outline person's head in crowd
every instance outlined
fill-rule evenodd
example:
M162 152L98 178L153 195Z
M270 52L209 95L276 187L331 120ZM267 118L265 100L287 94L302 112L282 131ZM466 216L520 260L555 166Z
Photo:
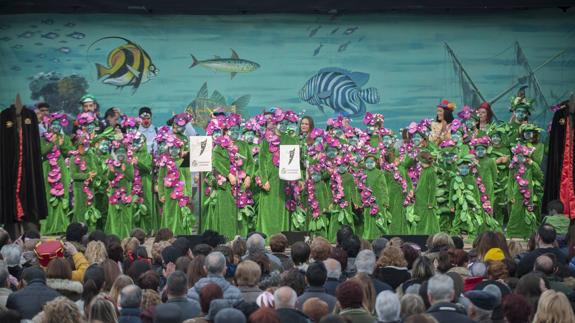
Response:
M81 298L84 304L84 307L87 307L90 303L92 299L102 291L105 285L105 274L104 270L101 266L96 264L91 264L86 270L84 274L83 281L83 289Z
M360 251L363 250L371 250L373 251L371 244L368 240L362 239L360 239Z
M349 320L343 318L343 317L336 314L329 314L325 316L318 322L323 323L349 323Z
M178 323L182 322L182 312L181 308L177 305L172 303L167 303L165 304L160 304L154 309L153 320L154 323Z
M514 258L519 255L523 253L524 251L523 247L519 241L511 240L508 243L508 247L510 254L511 257Z
M166 286L167 286L166 291L167 291L168 299L175 298L180 298L185 296L187 292L187 286L188 286L186 274L180 271L174 271L168 276Z
M302 310L305 315L310 318L311 322L319 322L321 319L323 317L329 313L329 308L327 303L316 297L313 297L306 300L303 305Z
M533 271L541 273L546 276L549 276L554 274L556 270L556 265L553 258L551 256L551 254L544 254L536 258Z
M342 247L343 247L343 243L352 236L354 235L353 230L350 226L346 225L342 225L336 234L336 238L337 246Z
M358 253L356 257L355 264L358 273L364 273L368 275L372 275L376 265L376 258L374 252L371 250L363 250Z
M533 232L535 233L532 233L528 240L527 245L527 251L530 252L536 249L537 247L537 232Z
M551 290L545 290L540 297L538 302L537 309L534 316L533 321L535 323L560 322L575 322L575 316L571 305L567 297L564 293Z
M221 252L216 251L209 254L205 259L204 266L206 271L208 275L213 275L224 276L226 269L226 260L224 256Z
M103 289L105 291L110 291L111 287L115 280L121 273L120 269L117 263L110 259L107 259L103 261L101 265L100 265L104 272L105 282Z
M327 278L330 279L340 280L342 273L342 267L340 263L336 260L332 258L328 258L323 262L326 268L327 274Z
M451 302L454 297L454 283L451 277L443 274L437 274L429 279L427 286L427 293L429 301L431 305L442 302Z
M537 309L537 303L542 292L550 288L549 281L543 278L541 273L536 273L532 272L525 275L520 278L515 289L515 293L519 294L525 297L531 305L533 309Z
M116 262L123 262L124 260L124 252L120 242L118 241L110 241L107 245L107 253L109 258Z
M35 107L38 111L39 118L40 122L42 120L41 118L48 116L50 113L50 105L46 102L40 102L36 104Z
M391 238L388 244L388 246L393 246L401 248L404 243L403 239L402 239L399 237L395 237Z
M203 243L207 244L213 248L226 243L226 240L224 236L215 231L211 230L205 230L202 234L202 243Z
M43 308L43 323L73 323L82 322L82 314L76 304L69 299L62 296L60 296L46 303Z
M179 251L176 247L170 246L168 246L163 249L161 253L162 257L162 264L164 268L169 264L171 263L171 264L175 265L177 259L180 255L180 249Z
M25 286L29 284L33 281L41 282L45 284L46 280L46 275L44 271L39 267L35 266L33 267L29 267L24 269L21 276L21 282Z
M142 290L149 289L156 291L160 290L159 289L160 283L160 275L155 271L150 269L141 274L136 281L136 283Z
M278 233L279 234L271 235L269 245L272 252L277 253L284 253L287 248L289 244L287 238L284 234Z
M103 242L99 241L90 241L87 246L86 249L85 256L89 263L91 264L95 263L100 264L105 260L109 258L108 257L105 244Z
M259 307L257 303L253 302L241 302L235 306L235 308L242 312L245 317L248 318L253 313L259 309Z
M72 277L72 267L69 262L65 259L60 257L56 257L51 260L48 264L46 272L46 277L49 279L55 279L70 280Z
M125 257L129 257L130 254L135 254L137 249L141 246L139 240L133 237L125 238L122 242L122 246L124 250ZM129 259L133 261L135 259Z
M2 260L0 260L0 288L7 288L10 286L10 282L9 280L10 274L6 265L4 261Z
M533 311L531 305L524 296L516 293L511 293L503 298L502 307L505 319L507 323L531 323L530 319Z
M508 278L509 274L507 266L501 261L490 261L486 263L487 265L487 276L489 280L500 280L500 279L504 280Z
M226 245L219 245L213 249L213 251L217 251L222 253L226 259L226 263L229 265L231 264L235 264L233 254L232 248Z
M83 236L88 232L88 229L86 225L82 223L75 222L70 224L69 224L66 230L66 241L70 242L74 242L81 243L82 241Z
M464 293L465 297L469 300L469 306L467 310L468 315L472 320L477 321L481 321L490 320L492 315L493 311L497 305L497 301L495 297L491 294L487 292L479 290L474 290Z
M487 267L485 263L483 262L473 262L469 267L470 276L473 277L486 277L487 273Z
M311 244L310 249L311 249L310 256L314 261L322 261L330 257L332 247L328 240L322 237L319 236L314 238Z
M256 263L250 260L245 260L240 262L237 267L235 273L235 281L238 286L246 286L251 287L256 286L260 279L261 275L261 270L260 266Z
M148 289L144 289L142 293L142 297L141 310L144 311L152 307L162 303L162 299L160 295L156 290Z
M95 241L99 241L105 244L106 244L106 234L101 230L97 229L92 231L88 234L88 242Z
M377 295L374 286L373 281L370 276L365 273L358 272L353 278L349 279L360 284L363 294L363 307L369 311L370 313L374 312L376 297Z
M170 242L166 241L160 241L162 242L154 243L152 245L151 252L152 260L155 265L160 265L163 263L162 256L162 251L167 247L171 245Z
M461 249L453 248L449 249L448 250L448 254L450 263L455 267L467 267L468 261L468 256L467 252Z
M177 258L175 265L175 270L178 270L183 272L187 272L187 268L188 268L191 261L191 259L187 256L181 256Z
M431 242L431 246L430 250L433 251L439 251L442 249L446 249L453 248L456 246L455 245L452 238L447 233L441 232L441 233L434 234Z
M86 312L86 316L89 322L101 322L105 323L112 322L118 322L118 317L115 305L103 295L99 295L94 297L88 307L88 312Z
M234 308L227 308L219 311L216 315L214 319L214 323L245 323L246 319L243 313L240 311Z
M397 295L391 291L383 291L376 297L376 303L375 308L379 322L395 322L399 321L400 317L401 307L400 301Z
M388 239L381 237L382 238L377 238L372 241L371 246L372 244L372 249L377 258L379 258L381 255L381 251L384 250L387 245L389 241Z
M186 255L191 256L190 243L190 242L187 238L183 237L178 237L174 242L173 240L172 246L177 248L180 252L181 257Z
M201 255L197 255L199 256L195 256L189 264L186 272L188 281L188 288L192 288L198 280L199 281L201 278L206 277L206 272L204 268L205 256Z
M461 250L464 249L464 240L459 236L453 236L451 237L454 244L454 248L457 249Z
M259 234L252 234L247 240L247 250L248 254L259 252L265 252L265 239Z
M12 240L10 234L5 229L1 228L0 229L0 249L5 245L11 244L12 242Z
M355 258L359 252L361 247L361 241L357 235L353 235L349 237L343 242L342 248L346 251L348 258Z
M449 272L444 275L450 276L449 277L453 280L454 286L454 296L453 301L456 302L464 291L464 281L462 277L462 276L455 272Z
M401 319L405 319L411 315L425 313L426 309L425 310L425 305L422 298L417 294L406 294L401 297L400 307L401 311L400 315Z
M127 271L127 275L131 277L133 281L138 281L139 277L146 272L152 269L152 268L149 262L142 260L136 260L130 265Z
M120 308L139 308L141 304L142 298L142 290L136 285L131 284L125 287L121 290L118 302Z
M347 252L341 248L332 248L331 254L330 257L340 263L342 270L345 270L347 267L348 259Z
M246 254L247 250L246 242L245 240L238 237L232 241L231 248L235 258L236 262L239 262L244 255Z
M432 316L428 314L416 314L411 316L410 316L403 320L403 323L438 323L438 320L437 320Z
M157 233L155 237L154 242L155 243L162 241L168 241L172 239L173 237L173 233L170 229L166 228L160 228Z
M271 262L267 256L263 252L259 251L251 253L250 253L247 259L252 261L254 262L260 266L261 274L263 276L268 276L271 271Z
M134 284L132 278L126 275L121 275L116 278L116 279L113 284L111 289L109 295L114 304L118 304L118 302L121 290L125 287Z
M23 235L23 239L25 243L28 240L36 239L40 239L41 237L41 235L38 229L34 224L30 223L29 222L29 226L25 231Z
M15 244L7 244L9 245L5 245L0 249L0 253L7 267L15 267L20 266L20 264L22 253L22 249L19 245Z
M291 245L291 257L295 265L298 266L307 263L311 252L309 245L302 241L298 241Z
M423 256L419 256L414 262L412 270L412 279L417 279L423 281L430 279L435 273L433 265L431 261L427 257Z
M281 323L280 318L276 311L271 308L267 307L262 307L256 311L249 316L248 323Z
M485 231L477 236L476 241L476 249L478 257L483 260L489 251L494 248L497 248L501 250L505 258L509 258L507 243L506 239L497 232L493 231Z
M556 231L554 227L548 224L542 224L538 229L536 239L537 247L540 248L546 248L553 247L554 244L556 240Z
M135 228L131 231L130 236L131 237L133 237L137 239L142 246L145 243L146 235L145 231L143 229L139 228Z
M119 121L120 115L119 109L115 107L109 107L105 112L104 116L107 126L114 128L119 125Z
M564 210L564 206L561 200L552 200L547 203L547 214L550 215L563 214Z
M352 280L347 280L339 285L336 290L336 297L339 304L342 309L348 309L361 308L363 305L363 301L364 295L361 284L356 281Z
M327 278L327 271L323 262L317 261L310 264L305 274L306 280L310 287L321 287L324 285Z
M297 299L297 295L295 291L291 288L286 286L284 286L277 289L274 293L274 301L275 309L281 309L286 308L291 309L295 308L296 301Z
M388 246L382 251L378 260L377 261L377 266L380 267L394 266L395 267L407 267L407 262L401 249L397 247L392 246ZM357 265L357 258L356 260L356 267Z
M407 263L407 267L410 271L413 267L413 264L415 261L421 254L420 250L410 243L404 243L400 248Z
M210 254L213 250L213 247L207 244L203 243L202 243L193 247L192 252L194 257L197 256L201 255L206 256Z
M220 286L213 283L209 283L200 289L199 296L199 301L202 313L207 314L209 311L210 303L214 300L223 298L223 292Z
M305 279L306 279L304 275L301 271L296 268L292 268L292 269L285 271L281 274L281 286L287 286L291 288L296 291L297 295L300 295L304 293L306 285Z

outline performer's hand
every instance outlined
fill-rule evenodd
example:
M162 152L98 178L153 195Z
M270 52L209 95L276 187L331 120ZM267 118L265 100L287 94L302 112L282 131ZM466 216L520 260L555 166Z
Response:
M453 213L454 213L455 209L454 208L450 208L450 212Z
M303 180L298 182L299 186L300 189L303 190L305 186L305 182Z
M68 254L72 256L76 254L78 252L76 248L73 244L69 242L65 242L64 244L64 248L67 252Z
M199 182L199 176L197 175L196 174L193 178L194 182L197 182L195 183Z
M230 174L228 175L228 179L231 185L234 186L236 185L237 181L236 177L234 175Z
M244 178L244 185L247 190L251 185L251 178L249 176L246 176L245 180Z
M165 197L164 196L160 196L159 199L160 202L163 203L165 202Z
M124 171L126 170L126 165L124 164L121 165L121 170Z
M96 172L92 172L94 171L90 172L89 173L89 178L90 180L94 178L96 176Z
M265 191L269 191L270 189L270 184L268 180L263 186L263 188Z

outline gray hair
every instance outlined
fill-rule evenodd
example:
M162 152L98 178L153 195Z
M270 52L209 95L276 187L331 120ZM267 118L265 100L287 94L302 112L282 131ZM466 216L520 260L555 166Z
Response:
M9 273L8 268L3 260L0 260L0 288L2 287L6 287L7 285L7 281L9 277Z
M442 274L437 274L429 279L428 286L428 294L432 299L434 303L443 301L447 302L451 302L453 297L454 289L454 283L452 278L446 275Z
M285 286L281 287L274 292L274 299L275 309L288 308L295 308L295 304L297 299L297 295L295 291L290 287Z
M355 261L355 265L358 273L362 272L371 275L375 269L376 259L374 252L370 250L361 250L357 255Z
M257 234L252 234L247 240L246 245L248 253L251 254L258 252L265 251L265 241L263 237L261 235Z
M413 283L406 288L405 292L406 296L408 294L414 294L419 295L420 287L421 289L421 284L415 283Z
M342 270L340 262L332 258L329 258L324 261L323 262L326 268L327 272L327 278L338 279L340 279L342 272Z
M222 253L218 251L214 251L209 254L208 255L205 259L204 264L205 267L207 272L211 274L222 274L223 272L226 267L226 261L225 257Z
M401 318L404 319L409 316L415 314L425 313L426 310L424 302L420 295L416 294L406 294L400 299L401 314Z
M381 237L381 238L374 239L372 242L372 248L377 259L380 255L382 250L385 249L386 245L390 241L386 238Z
M120 295L120 306L123 308L136 308L140 307L142 299L142 290L136 285L128 285L121 290Z
M383 291L379 293L376 299L376 311L379 321L384 322L389 322L398 321L400 318L400 309L401 311L400 301L397 295L391 291Z
M16 244L8 244L10 245L5 245L1 248L0 253L2 257L6 263L6 266L11 267L17 266L20 265L21 256L22 254L22 250L20 246Z

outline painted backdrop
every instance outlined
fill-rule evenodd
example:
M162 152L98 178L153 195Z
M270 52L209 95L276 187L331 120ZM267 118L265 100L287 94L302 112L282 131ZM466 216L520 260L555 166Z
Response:
M216 105L238 110L251 116L270 106L286 107L313 116L321 127L326 119L339 113L350 116L358 125L365 110L385 114L387 127L398 129L413 120L434 116L436 103L445 98L455 101L459 108L465 103L474 105L483 100L495 100L494 109L499 119L508 120L509 96L516 92L520 84L529 85L528 94L537 99L536 119L542 123L551 116L544 108L568 97L575 87L575 13L552 10L475 15L401 14L383 14L348 16L265 15L249 16L158 16L116 15L26 15L2 16L0 23L0 107L6 107L19 92L29 105L43 99L73 115L78 108L76 101L83 93L93 93L104 109L114 106L129 114L135 114L139 106L152 106L156 126L164 123L172 114L188 109L196 114L199 124Z

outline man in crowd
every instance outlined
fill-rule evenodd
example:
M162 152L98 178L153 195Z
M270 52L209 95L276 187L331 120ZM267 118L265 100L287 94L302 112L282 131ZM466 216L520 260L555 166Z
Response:
M559 248L555 246L556 238L556 231L554 227L548 224L543 224L538 229L537 234L535 239L537 248L523 257L519 263L517 269L517 276L520 277L532 271L536 258L544 254L550 253L555 255L557 263L565 264L568 263L568 259L564 253Z

